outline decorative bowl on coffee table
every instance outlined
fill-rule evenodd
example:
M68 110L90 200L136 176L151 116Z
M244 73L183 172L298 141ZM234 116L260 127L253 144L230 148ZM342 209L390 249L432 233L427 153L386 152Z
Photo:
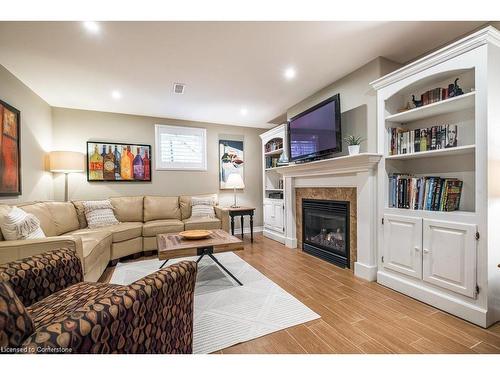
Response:
M189 230L178 233L180 234L178 235L182 237L185 239L191 240L204 239L210 236L211 232L212 231L206 230Z

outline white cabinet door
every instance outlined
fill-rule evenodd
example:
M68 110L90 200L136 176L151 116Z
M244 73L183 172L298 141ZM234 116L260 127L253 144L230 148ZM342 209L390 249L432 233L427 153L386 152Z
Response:
M422 256L421 252L422 238L422 218L405 217L394 215L384 215L384 236L383 267L415 278L422 279Z
M283 203L276 203L272 206L274 206L274 229L279 232L283 232L284 230L284 217L283 215L284 211L283 207L284 207Z
M268 228L272 229L274 220L274 211L273 204L265 203L264 206L264 225L267 229Z
M476 279L476 225L466 224L424 219L423 224L423 280L434 285L471 297L475 297Z

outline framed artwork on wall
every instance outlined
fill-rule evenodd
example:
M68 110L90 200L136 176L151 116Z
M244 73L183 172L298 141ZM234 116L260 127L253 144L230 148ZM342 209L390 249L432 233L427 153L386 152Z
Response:
M106 181L104 182L151 182L151 145L107 142L99 142L87 141L87 180L90 182Z
M219 189L233 189L225 186L229 175L235 173L239 174L244 181L244 145L243 138L238 136L221 136L219 140Z
M20 111L6 103L0 100L0 196L17 196L21 195L21 179L20 136Z

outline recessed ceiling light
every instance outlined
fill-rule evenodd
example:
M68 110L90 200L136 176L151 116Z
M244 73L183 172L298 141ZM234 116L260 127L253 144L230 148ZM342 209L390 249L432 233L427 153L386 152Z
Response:
M294 68L292 67L288 67L290 68L285 69L284 73L284 77L288 80L295 78L296 74L296 72Z
M245 116L249 113L248 112L247 108L242 108L240 111L241 115Z
M100 31L100 27L98 23L94 21L85 21L84 20L83 25L88 32L96 34L97 33Z
M117 100L121 99L122 95L118 90L113 90L111 93L112 98L116 100Z

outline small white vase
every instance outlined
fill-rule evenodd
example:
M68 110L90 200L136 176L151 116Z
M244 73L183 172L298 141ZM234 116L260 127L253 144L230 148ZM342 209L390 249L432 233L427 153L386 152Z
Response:
M349 145L348 147L349 155L355 155L359 154L360 149L360 145Z

